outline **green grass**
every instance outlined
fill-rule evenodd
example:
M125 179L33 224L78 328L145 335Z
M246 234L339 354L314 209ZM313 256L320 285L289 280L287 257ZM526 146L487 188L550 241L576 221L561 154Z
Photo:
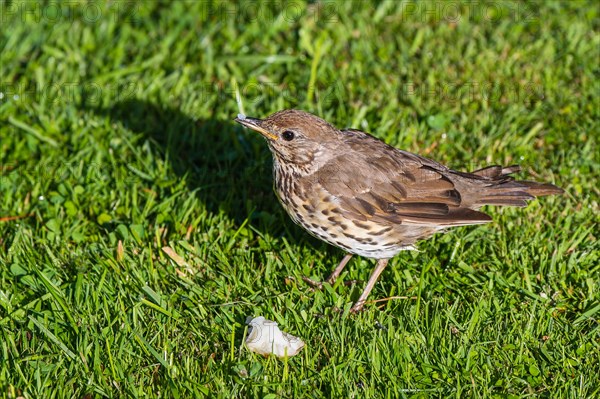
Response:
M58 9L55 2L0 2L0 398L209 397L514 398L518 397L589 398L600 396L600 265L599 224L600 10L595 2L381 3L353 2L237 4L196 2L67 2ZM524 165L523 177L552 182L566 189L567 195L534 201L525 209L487 208L495 221L484 226L455 229L419 244L420 252L406 252L392 260L370 298L403 297L370 304L358 317L347 314L375 263L355 257L337 285L313 293L300 277L324 278L344 254L311 238L285 216L272 190L270 154L263 140L232 122L237 113L236 86L247 115L261 117L281 109L295 107L316 113L338 126L361 128L400 148L426 155L457 169L468 170L495 163ZM243 347L246 316L265 316L308 343L300 355L284 361L254 355Z

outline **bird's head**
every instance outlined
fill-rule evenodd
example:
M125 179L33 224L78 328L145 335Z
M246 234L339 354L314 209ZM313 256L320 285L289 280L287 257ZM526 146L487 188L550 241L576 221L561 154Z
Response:
M257 131L267 139L270 149L279 162L298 165L299 166L314 163L324 147L332 144L341 132L333 126L324 120L304 111L294 110L284 110L273 114L264 119L258 119L239 115L235 121L250 129Z

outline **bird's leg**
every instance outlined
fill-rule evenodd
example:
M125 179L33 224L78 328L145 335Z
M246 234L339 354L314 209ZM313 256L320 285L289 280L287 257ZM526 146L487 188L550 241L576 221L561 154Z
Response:
M389 259L379 259L373 272L363 292L357 301L353 306L349 312L356 313L361 311L366 301L366 299L376 283L380 275L383 271L387 265Z
M344 257L328 278L326 280L327 283L333 285L353 255L351 254L346 254ZM322 282L317 282L307 277L303 277L303 280L314 288L322 289Z
M345 267L352 257L353 255L349 253L350 254L346 254L339 264L334 270L331 274L326 280L326 282L332 285L333 285Z

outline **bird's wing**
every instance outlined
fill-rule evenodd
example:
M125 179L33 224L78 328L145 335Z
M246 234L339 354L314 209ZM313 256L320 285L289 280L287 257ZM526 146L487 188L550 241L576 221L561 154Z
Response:
M358 131L345 131L345 150L339 156L331 159L318 171L318 181L326 192L333 197L342 209L353 218L362 221L371 220L386 224L403 224L451 226L485 223L492 219L486 214L461 206L461 196L454 183L449 177L452 172L440 164L414 154L393 148L365 133Z

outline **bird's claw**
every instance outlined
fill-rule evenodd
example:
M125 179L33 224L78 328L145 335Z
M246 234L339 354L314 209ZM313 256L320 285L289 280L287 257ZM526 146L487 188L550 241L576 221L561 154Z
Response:
M311 288L316 289L322 290L323 288L323 283L321 282L315 281L305 276L302 277L302 278L304 282L306 282Z
M350 310L350 313L355 314L356 314L362 311L365 303L364 301L359 301L354 304Z

